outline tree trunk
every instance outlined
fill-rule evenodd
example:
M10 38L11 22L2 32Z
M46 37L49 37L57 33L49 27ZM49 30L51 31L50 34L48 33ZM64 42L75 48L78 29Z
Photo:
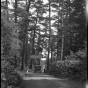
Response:
M63 28L62 33L62 40L61 53L61 60L63 60L63 53L64 49L63 51L64 47L64 20L63 22L64 18L64 0L63 0L62 9L62 30Z
M50 0L49 1L49 41L48 52L47 65L47 70L49 70L49 62L50 50L50 44L51 46L50 42L51 44L51 38L50 40L51 36L51 23L50 14L51 14L50 10L51 12L50 8L50 4L51 4Z
M26 51L25 56L25 65L27 69L27 67L28 55L28 38L27 34L28 36L27 29L28 24L25 29L26 29L26 33L25 42L25 53Z
M22 68L24 71L27 66L27 59L28 61L27 54L27 44L28 46L27 42L28 44L27 34L28 22L29 24L28 19L26 16L25 20L26 18L25 28L25 32L23 44L23 51L22 64ZM30 3L30 0L29 1L29 2L26 2L27 5L26 10L28 13L29 11Z
M64 34L62 34L62 42L61 53L61 60L63 60L63 56L64 44Z
M30 44L28 44L28 54L27 52L28 58L27 62L29 69L30 67L29 68L30 64L30 62L29 64L30 60Z
M28 57L28 30L27 29L29 24L28 17L26 17L26 18L25 31L25 44L26 42L25 47L25 65L27 69L28 63L27 65ZM29 12L30 4L30 0L27 0L29 1L25 3L27 4L26 11Z
M52 47L53 49L52 42L52 38L51 40L51 64L53 61L53 50Z
M34 29L33 39L32 48L32 54L35 54L35 47L34 49L35 45L35 30L37 29Z
M17 23L17 10L16 12L17 8L17 0L15 0L15 23Z
M58 19L58 28L57 39L57 59L60 59L58 58L59 54L58 56L59 52L59 49L58 51L59 47L59 18ZM58 11L58 16L59 16L59 12Z
M22 63L21 70L24 70L25 68L25 36L24 34L23 46L22 58Z

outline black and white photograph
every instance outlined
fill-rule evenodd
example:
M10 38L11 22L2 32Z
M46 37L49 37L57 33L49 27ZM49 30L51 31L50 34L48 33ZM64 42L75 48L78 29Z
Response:
M88 10L88 0L1 0L1 88L88 88L87 73L87 32Z

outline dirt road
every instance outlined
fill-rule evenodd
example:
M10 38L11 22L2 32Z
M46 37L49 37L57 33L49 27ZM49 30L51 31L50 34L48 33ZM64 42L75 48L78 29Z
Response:
M66 79L55 78L55 77L49 75L38 73L34 73L31 72L27 73L23 79L24 79L24 88L85 88L85 85L80 84L72 81L70 81Z

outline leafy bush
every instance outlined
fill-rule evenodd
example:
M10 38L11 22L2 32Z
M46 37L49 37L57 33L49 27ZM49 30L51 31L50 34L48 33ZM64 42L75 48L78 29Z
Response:
M71 72L71 74L69 76L70 79L81 82L85 82L87 77L87 71L83 69L82 64L77 64L79 65L75 65L74 67L69 67L69 69Z
M65 66L64 67L64 63L58 63L60 64L56 63L53 63L50 68L49 73L55 76L62 77L65 75L66 75L66 70L67 70ZM64 73L65 73L65 74L64 75ZM63 75L62 76L62 74L63 74Z
M12 73L10 73L10 74L6 76L7 81L9 85L13 85L16 86L21 85L22 79L18 74L19 73L14 72Z
M13 67L10 65L9 65L5 67L4 70L6 81L7 84L10 85L17 86L21 85L22 81L22 79L19 74L15 71L14 72L14 67Z
M51 74L58 77L64 78L68 78L72 80L81 82L85 82L87 77L87 68L84 64L83 62L79 63L78 62L74 64L72 62L68 61L64 61L63 63L53 63L50 68L49 73L50 74ZM68 62L68 63L67 64L67 62Z
M58 75L56 74L60 73L60 71L56 63L53 63L50 68L49 73L54 75Z

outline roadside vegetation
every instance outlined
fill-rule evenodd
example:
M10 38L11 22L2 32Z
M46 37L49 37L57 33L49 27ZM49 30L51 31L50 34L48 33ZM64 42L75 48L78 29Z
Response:
M67 79L76 81L81 83L85 83L87 80L87 47L84 48L86 49L80 50L79 51L75 53L71 53L70 55L66 57L67 59L63 61L60 61L52 63L50 67L49 74L52 75L53 75L60 78L67 78Z

